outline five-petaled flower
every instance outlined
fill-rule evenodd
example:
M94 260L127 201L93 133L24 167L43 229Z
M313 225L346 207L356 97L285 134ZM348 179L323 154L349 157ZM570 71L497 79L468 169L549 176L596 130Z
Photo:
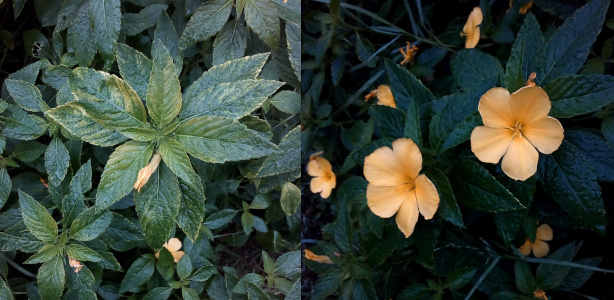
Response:
M547 224L542 224L537 228L536 237L534 242L532 242L527 238L523 246L518 249L523 255L528 256L532 252L535 257L539 258L543 257L547 255L549 251L549 245L544 241L551 241L553 238L553 231L551 227Z
M307 169L309 175L314 177L311 181L310 186L312 193L320 193L321 197L325 199L329 197L332 191L336 186L336 177L332 170L332 167L329 161L319 156L323 152L319 152L310 156L310 160L308 164Z
M478 43L480 39L480 27L477 27L483 22L483 16L482 11L480 7L474 7L468 18L468 19L459 36L466 36L465 48L475 48Z
M503 157L501 166L503 170L510 178L524 181L536 173L539 155L537 150L547 155L558 149L563 139L563 127L557 119L547 116L552 105L546 92L538 86L522 88L511 95L506 89L498 87L492 88L481 97L478 108L485 126L479 126L474 129L471 135L471 149L478 159L483 162L496 164Z
M134 188L139 192L142 187L146 184L148 180L155 171L157 168L159 164L161 159L161 155L157 153L155 154L154 154L150 162L147 166L143 168L139 171L137 179L134 185Z
M406 50L402 49L404 48L399 48L399 51L403 54L404 58L400 63L402 65L406 64L408 62L412 65L416 62L414 61L415 55L418 49L415 45L411 46L410 42L405 42L407 43Z
M365 96L365 102L374 97L377 97L378 101L377 104L380 105L390 106L391 107L396 108L396 103L395 103L393 95L389 86L387 85L379 85L377 89L376 90L372 90L370 93Z
M78 273L84 265L83 265L77 260L69 256L68 257L69 261L69 265L73 268L75 273Z
M364 175L369 182L366 193L368 205L372 212L378 216L384 218L392 217L396 212L396 221L399 228L407 238L411 235L417 222L419 213L427 220L432 218L437 210L440 199L437 190L431 181L424 175L419 175L422 165L422 156L418 146L410 139L402 138L392 142L392 149L388 147L381 147L365 158L364 167Z
M315 261L320 263L333 264L332 260L328 256L324 255L317 255L315 254L311 251L307 249L305 249L305 258L310 260Z
M171 253L174 258L174 262L177 263L185 253L183 251L179 251L180 248L181 250L182 245L181 241L177 238L171 238L162 246L165 248ZM159 253L158 251L155 255L156 258L159 258Z

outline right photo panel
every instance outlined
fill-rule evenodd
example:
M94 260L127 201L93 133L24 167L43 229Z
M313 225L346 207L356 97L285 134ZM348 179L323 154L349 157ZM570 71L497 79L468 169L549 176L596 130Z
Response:
M614 91L613 62L614 15L610 1L484 0L444 1L420 0L386 1L364 0L355 1L321 0L302 2L301 213L302 270L301 287L302 299L614 299L614 243L612 217L614 213Z

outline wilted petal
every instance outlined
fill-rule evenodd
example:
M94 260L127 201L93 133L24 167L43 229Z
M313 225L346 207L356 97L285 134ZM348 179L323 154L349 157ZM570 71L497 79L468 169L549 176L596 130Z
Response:
M530 255L531 251L531 243L529 239L526 239L525 243L520 247L518 249L522 254L526 256Z
M469 49L474 48L476 47L480 39L480 29L481 28L477 27L471 33L467 35L466 39L465 48Z
M174 262L176 263L179 262L179 261L185 253L183 252L185 251L178 251L174 252L171 252L171 254L172 254L174 258Z
M540 240L536 239L532 246L533 255L538 258L544 257L548 254L549 250L549 246L547 243Z
M393 95L389 86L387 85L379 85L377 89L377 96L378 100L379 100L377 104L382 105L390 106L391 107L396 108L396 103L395 103Z
M404 184L409 182L409 181L395 157L393 150L388 147L381 147L365 158L364 167L364 176L369 182L378 186L395 186Z
M415 189L417 204L420 212L427 221L432 218L437 210L440 200L438 193L435 187L431 181L424 175L421 175L416 178L415 185Z
M471 148L473 152L480 161L494 164L498 163L501 158L508 150L512 140L514 131L509 129L499 128L492 128L483 126L479 126L473 129L471 136Z
M538 116L547 115L551 108L551 102L547 94L542 88L535 86L531 87L525 87L520 89L511 95L511 105L513 114L516 120L520 122L520 124L525 125Z
M330 257L323 255L317 255L315 254L311 251L307 249L305 249L305 258L310 260L315 261L320 263L333 264L332 259L331 261Z
M422 167L422 156L418 147L411 139L402 138L404 139L398 139L392 143L393 148L393 152L396 159L401 167L405 172L411 179L415 179L418 175Z
M368 184L366 194L368 206L375 215L384 218L392 217L399 209L404 200L409 197L409 192L412 187L405 185L393 187L376 186L373 184Z
M537 169L537 166L539 155L537 151L533 146L526 138L517 136L512 141L508 150L504 156L502 162L502 169L510 178L523 181L534 175Z
M560 122L556 119L545 115L541 115L532 120L522 128L522 132L529 141L541 152L548 155L558 149L561 144L564 137L564 131Z
M410 191L408 194L409 197L405 198L399 209L397 213L396 220L398 227L404 234L406 238L410 236L413 232L418 219L419 212L416 199L416 195L415 190Z
M542 224L537 228L536 239L537 240L547 241L551 241L553 238L553 231L551 227L547 224Z
M514 116L512 112L511 102L511 96L507 89L499 87L495 87L486 92L481 98L479 102L478 109L482 118L484 125L493 128L509 128L515 126Z
M177 238L172 238L166 243L165 243L164 247L168 249L169 252L174 253L172 252L177 252L180 248L181 250L182 245L181 241Z

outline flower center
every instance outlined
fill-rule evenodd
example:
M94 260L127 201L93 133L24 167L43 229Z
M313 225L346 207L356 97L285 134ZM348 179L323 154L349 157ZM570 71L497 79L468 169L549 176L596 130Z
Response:
M521 130L523 125L518 121L517 121L514 127L509 128L509 129L514 130L513 138L518 137L522 137L522 130Z

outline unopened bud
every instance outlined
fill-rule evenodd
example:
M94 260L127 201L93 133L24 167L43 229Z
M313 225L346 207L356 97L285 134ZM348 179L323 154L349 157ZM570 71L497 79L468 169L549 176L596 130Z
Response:
M147 166L143 168L139 171L137 179L134 185L134 187L139 193L141 188L145 185L153 173L154 173L157 168L159 164L161 159L161 155L157 153L155 154L154 154L150 162Z

